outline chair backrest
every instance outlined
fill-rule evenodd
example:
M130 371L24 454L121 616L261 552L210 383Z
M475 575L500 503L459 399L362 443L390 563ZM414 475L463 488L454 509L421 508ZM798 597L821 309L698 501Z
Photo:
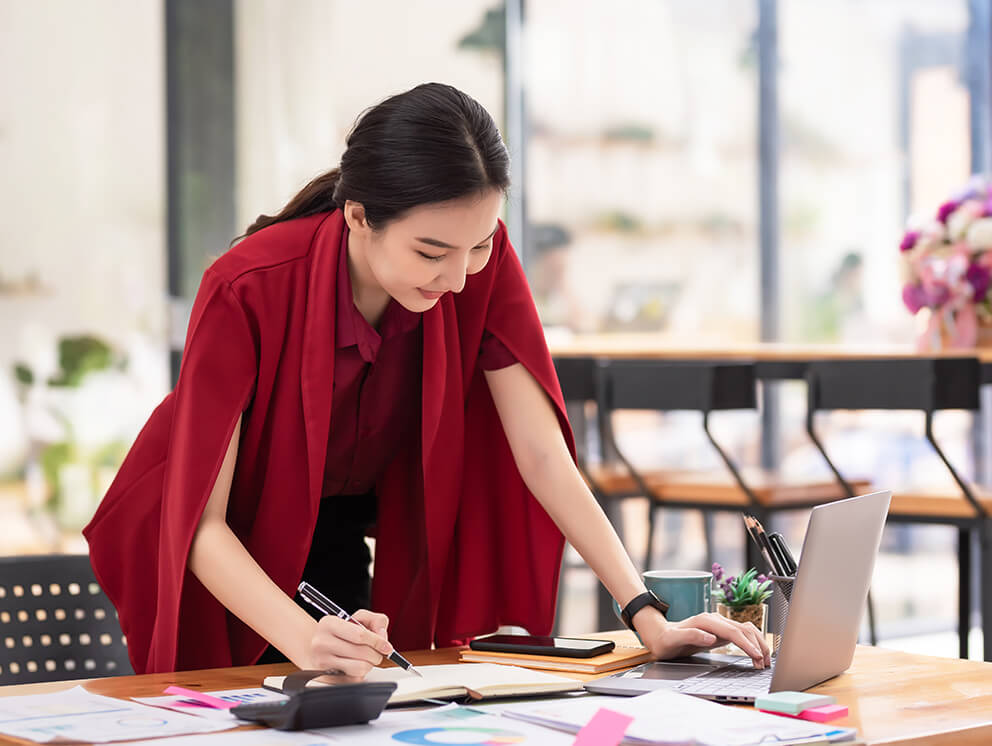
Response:
M563 395L565 403L592 401L597 399L597 387L598 363L596 359L591 357L580 357L578 358L555 358L554 363Z
M850 359L812 362L807 369L807 397L806 430L814 444L847 494L852 497L856 492L828 455L813 428L815 412L825 410L916 410L925 413L925 435L977 516L985 517L985 507L977 499L971 486L953 465L935 439L932 426L934 414L937 410L952 409L978 410L980 405L981 367L976 358L917 358L892 360Z
M96 581L87 555L47 555L43 556L0 557L0 685L131 674L133 670L128 659L126 644L118 622L116 611Z
M981 374L979 362L973 358L923 358L899 360L833 360L811 362L807 369L809 411L841 409L918 410L929 412L945 409L978 409Z
M698 362L685 363L661 360L612 360L604 364L605 388L604 404L607 409L654 409L666 411L684 410L707 411L757 408L757 401L754 365L750 363L736 363Z

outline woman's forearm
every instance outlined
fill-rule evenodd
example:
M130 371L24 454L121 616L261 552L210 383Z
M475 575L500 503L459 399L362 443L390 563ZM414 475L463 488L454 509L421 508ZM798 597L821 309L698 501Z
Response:
M528 487L572 545L576 549L621 606L644 591L644 586L623 545L574 464L565 442L557 416L544 390L520 363L502 369L486 372L486 378L517 466Z
M619 538L582 478L568 451L557 416L544 390L520 363L502 369L486 372L486 378L517 466L527 486L563 533L622 607L644 590L644 585Z
M301 668L308 667L310 642L316 622L308 615L270 579L231 530L226 521L227 509L237 458L242 422L240 417L235 425L216 479L200 519L191 547L187 565L200 582L229 610Z
M225 607L283 653L297 666L304 669L309 667L309 642L317 623L274 583L251 556L225 522L214 519L201 522L191 548L188 565L199 580Z
M543 389L522 365L517 364L486 373L486 378L517 466L526 484L567 538L583 557L622 607L645 590L644 586L618 537L586 485L566 446L555 410ZM767 644L754 626L730 621L714 614L699 614L671 625L656 608L647 605L634 615L632 622L641 638L655 657L670 658L685 655L714 645L721 639L731 640L746 649L758 668L771 662Z

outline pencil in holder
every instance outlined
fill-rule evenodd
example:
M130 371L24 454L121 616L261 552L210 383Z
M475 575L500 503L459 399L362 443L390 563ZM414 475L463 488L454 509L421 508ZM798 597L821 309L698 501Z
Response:
M792 589L795 578L771 574L767 576L774 582L774 590L771 601L769 628L773 636L773 653L778 653L788 614Z

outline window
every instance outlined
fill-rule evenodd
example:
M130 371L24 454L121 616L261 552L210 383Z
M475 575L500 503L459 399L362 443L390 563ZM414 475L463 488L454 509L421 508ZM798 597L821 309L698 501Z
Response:
M757 206L755 5L737 2L562 2L535 0L526 3L526 98L529 109L526 189L531 235L531 260L528 271L545 325L581 331L657 331L673 337L757 340Z

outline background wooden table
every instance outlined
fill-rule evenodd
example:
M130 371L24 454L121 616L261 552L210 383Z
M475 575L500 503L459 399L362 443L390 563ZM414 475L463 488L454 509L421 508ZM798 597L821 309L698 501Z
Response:
M856 728L866 743L906 746L987 746L992 743L992 664L916 655L859 645L851 668L845 673L811 690L835 696L839 703L850 707L850 717L834 722L840 726ZM294 669L288 664L271 665L0 687L0 697L58 691L82 683L89 692L122 698L160 695L166 687L173 684L205 691L259 686L264 676L288 673ZM458 661L458 647L438 650L412 652L406 655L416 665L454 663ZM630 644L634 639L628 631L587 636ZM0 737L0 742L22 744L28 742ZM575 674L574 678L588 680L596 676Z

